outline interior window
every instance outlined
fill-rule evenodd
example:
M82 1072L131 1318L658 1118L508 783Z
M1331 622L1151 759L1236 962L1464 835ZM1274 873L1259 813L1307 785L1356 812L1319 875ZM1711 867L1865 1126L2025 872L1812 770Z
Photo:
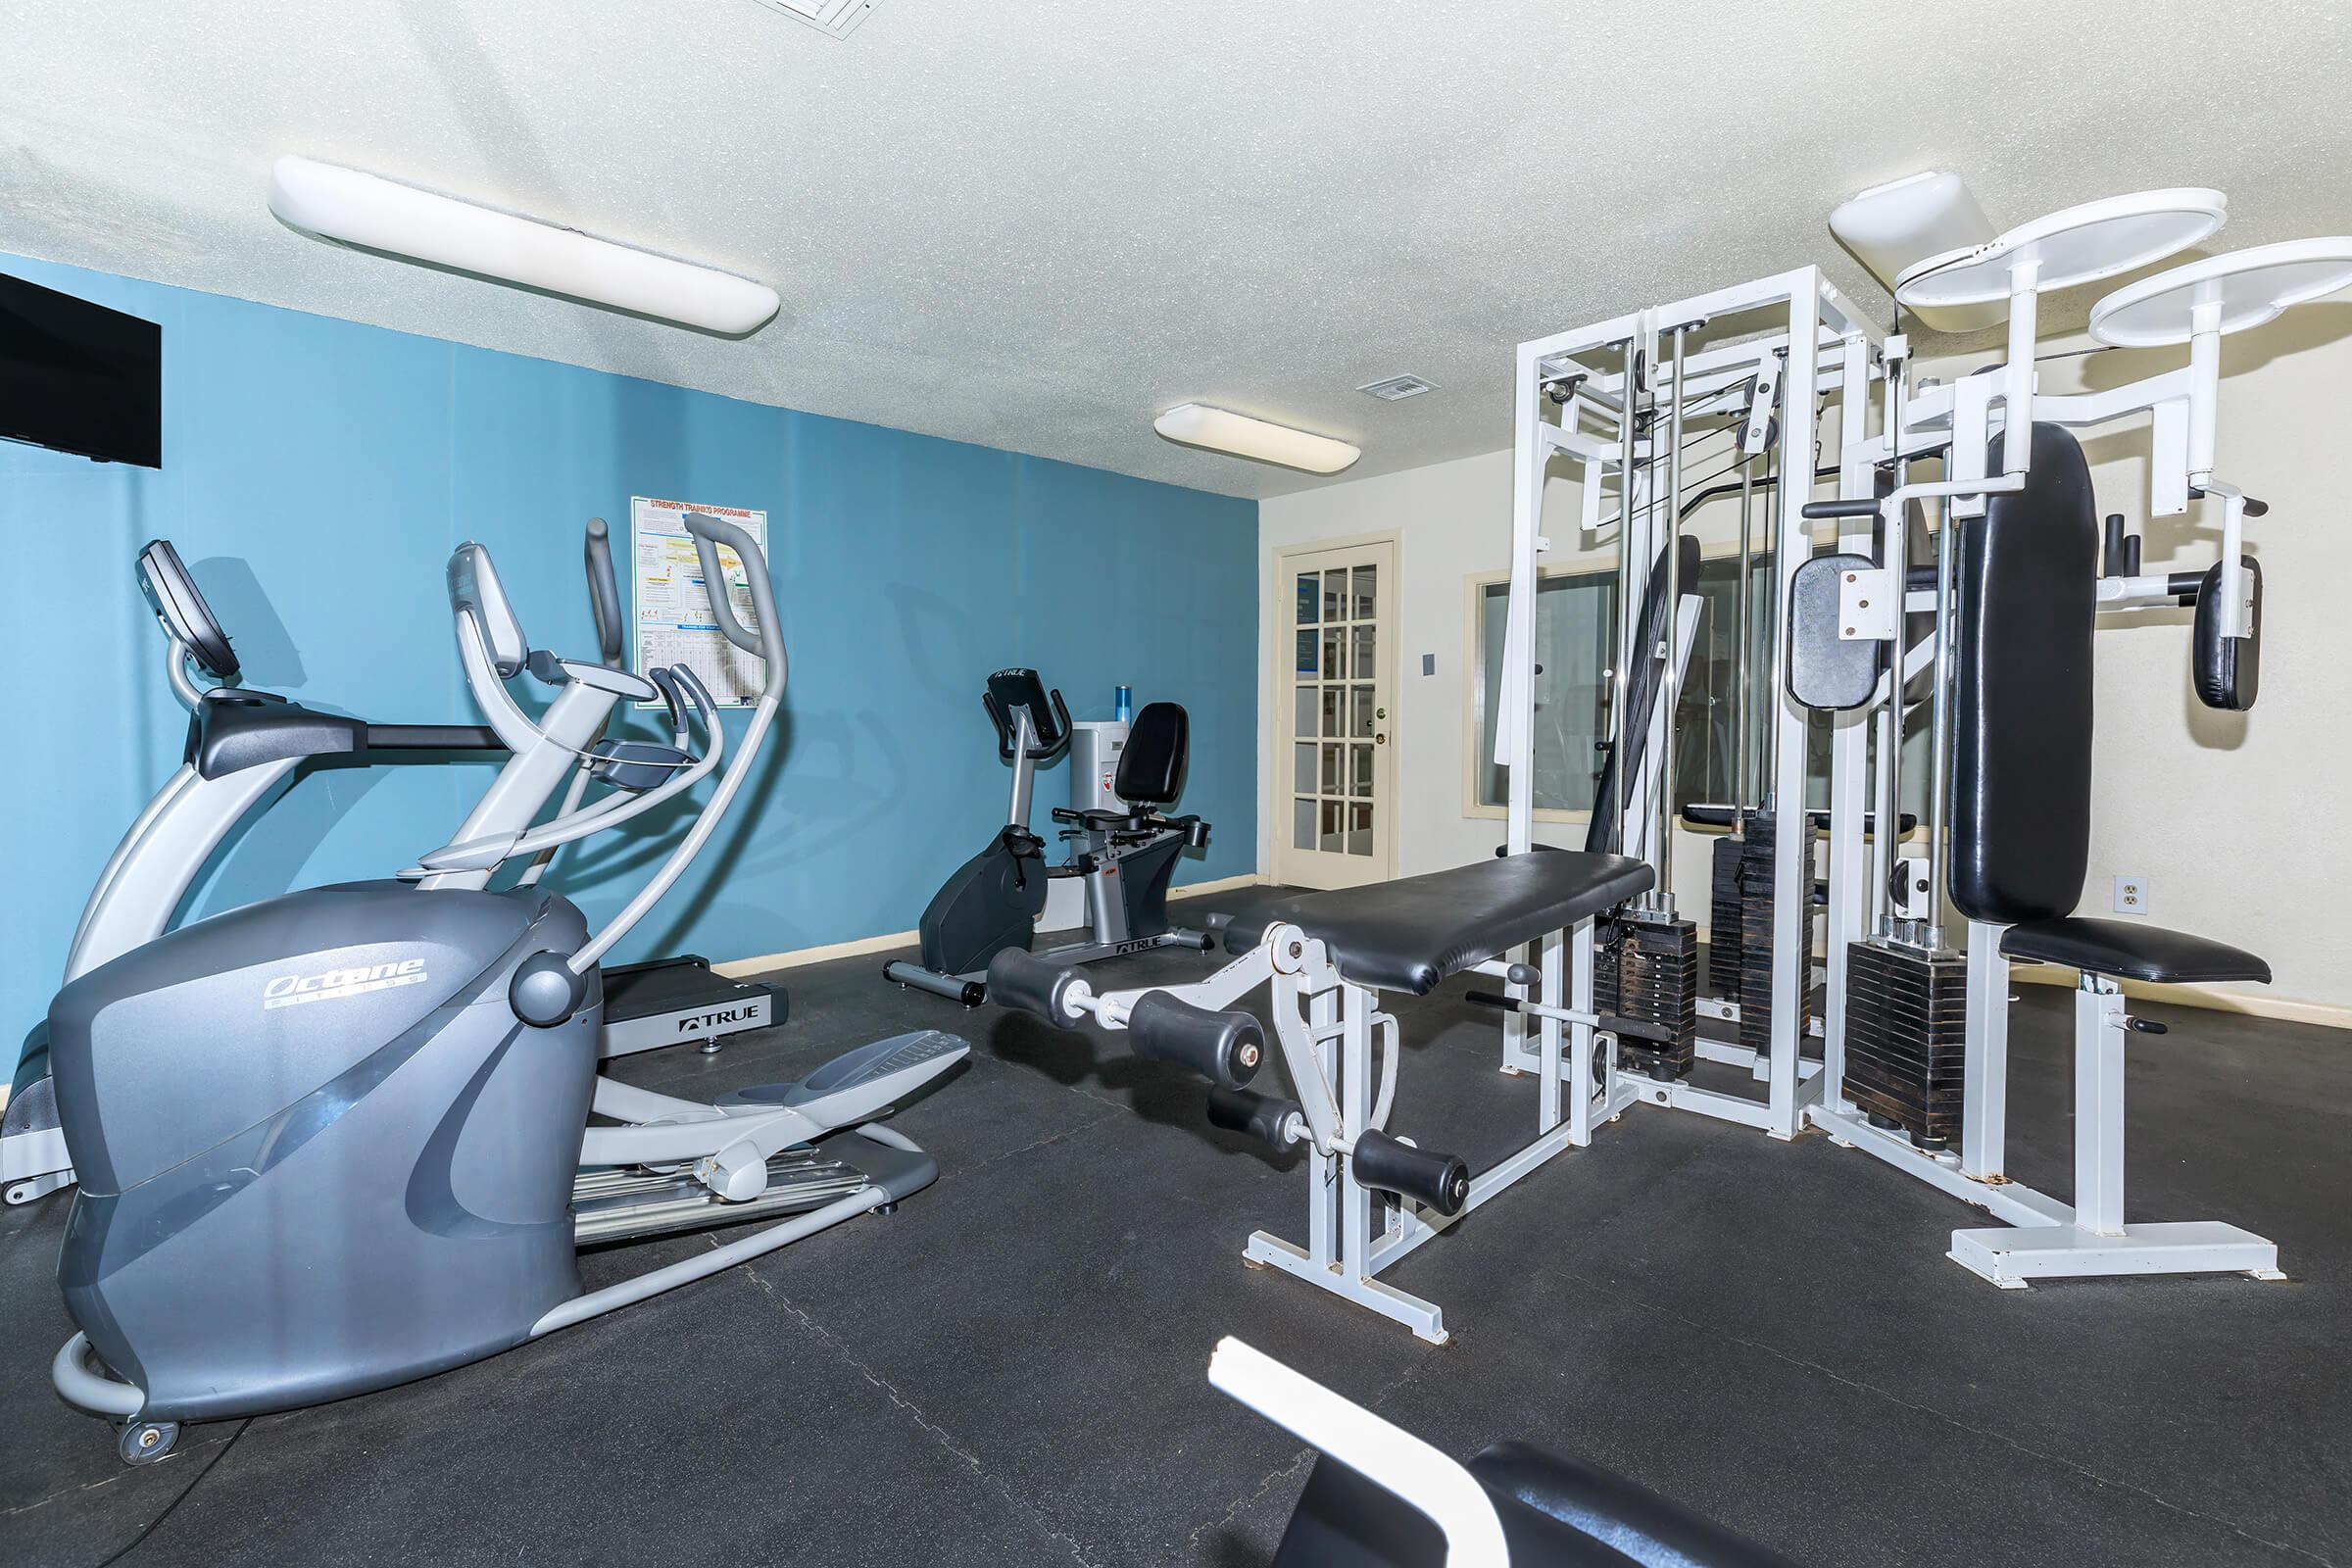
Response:
M1540 811L1584 812L1592 808L1607 703L1616 572L1606 569L1543 577L1537 596L1536 646L1535 804ZM1734 793L1733 769L1737 557L1723 556L1704 561L1696 590L1704 606L1678 710L1676 790L1678 807L1695 802L1729 803ZM1475 771L1481 806L1500 808L1506 801L1505 770L1494 762L1494 695L1499 691L1508 583L1486 584L1479 599L1481 663L1473 696L1480 726ZM1928 740L1924 711L1910 723L1904 750L1904 809L1924 813L1928 793ZM1766 668L1769 631L1761 611L1772 570L1769 555L1751 562L1750 671ZM1830 726L1817 720L1808 725L1808 799L1813 806L1826 805ZM1763 695L1751 679L1749 738L1751 794L1759 788L1764 755Z

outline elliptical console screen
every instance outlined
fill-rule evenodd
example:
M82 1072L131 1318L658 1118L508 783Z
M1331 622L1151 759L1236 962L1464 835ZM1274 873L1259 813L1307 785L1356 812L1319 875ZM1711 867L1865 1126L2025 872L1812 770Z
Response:
M143 548L138 559L138 574L143 594L174 637L187 646L213 677L233 684L240 671L229 640L170 540L156 539Z

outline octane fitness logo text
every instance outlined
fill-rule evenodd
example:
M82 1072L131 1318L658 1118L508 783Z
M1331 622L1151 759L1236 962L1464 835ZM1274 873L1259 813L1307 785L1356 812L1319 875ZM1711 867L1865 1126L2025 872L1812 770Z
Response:
M263 1006L268 1009L349 997L425 982L428 978L422 958L359 967L330 969L314 974L291 974L275 976L266 982Z

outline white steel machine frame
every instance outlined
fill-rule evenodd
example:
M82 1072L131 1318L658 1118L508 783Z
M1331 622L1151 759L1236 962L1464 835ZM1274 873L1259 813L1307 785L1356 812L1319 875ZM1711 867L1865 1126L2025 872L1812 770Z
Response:
M1585 529L1609 523L1599 513L1606 476L1618 475L1622 606L1639 606L1663 542L1680 527L1680 429L1683 411L1754 379L1753 408L1739 440L1750 457L1761 452L1777 399L1781 414L1782 473L1771 547L1779 604L1811 546L1797 504L1813 492L1813 459L1825 400L1834 395L1852 408L1864 396L1876 330L1813 266L1525 342L1517 350L1511 575L1494 759L1508 770L1505 852L1523 854L1534 845L1534 619L1539 572L1545 551L1544 489L1546 466L1556 455L1581 465ZM1595 1127L1640 1102L1685 1109L1792 1139L1822 1091L1815 1064L1801 1059L1797 1008L1776 1004L1766 1052L1701 1040L1699 1056L1748 1070L1765 1088L1762 1100L1685 1082L1659 1082L1620 1064L1608 1041L1597 1054L1583 1025L1568 1055L1568 1143L1588 1147ZM1805 711L1782 697L1775 682L1768 789L1799 830L1781 839L1791 852L1775 856L1773 995L1791 998L1811 977L1811 958L1795 943L1813 873L1804 807ZM1560 1030L1592 1006L1589 976L1573 1001L1564 994L1563 933L1534 944L1507 983L1516 1006L1503 1018L1503 1070L1541 1071L1560 1054ZM1648 858L1662 872L1652 899L1671 905L1671 816L1656 775L1678 682L1669 679L1639 770L1620 787L1627 853ZM1708 321L1762 312L1786 312L1786 327L1690 353L1687 338ZM1699 600L1677 592L1674 668L1679 669L1694 633ZM1660 416L1645 435L1626 411L1652 396ZM1868 494L1868 468L1841 473L1840 495ZM1563 391L1557 423L1545 416L1548 387ZM1832 858L1832 875L1859 879L1859 867ZM1776 668L1785 660L1785 628L1773 630ZM1622 644L1616 654L1621 671L1640 652ZM1736 1004L1711 1004L1708 1015L1737 1017ZM1648 368L1642 387L1627 371L1637 361Z
M1401 1052L1398 1020L1380 1006L1380 992L1342 976L1323 943L1288 921L1270 922L1253 947L1200 982L1097 993L1078 975L1058 995L1065 1021L1088 1017L1108 1031L1127 1029L1138 1003L1151 996L1171 997L1197 1007L1221 1012L1262 985L1270 986L1272 1021L1297 1104L1271 1142L1304 1144L1309 1221L1304 1246L1264 1231L1252 1232L1243 1252L1247 1263L1278 1269L1405 1326L1423 1340L1442 1345L1448 1339L1440 1305L1381 1281L1377 1275L1574 1144L1563 1102L1566 1055L1587 1056L1599 1019L1592 1011L1592 921L1586 917L1563 936L1574 951L1575 1005L1553 1008L1538 1061L1537 1133L1528 1144L1472 1178L1459 1207L1450 1215L1358 1181L1349 1158L1361 1134L1383 1132L1394 1103ZM1506 980L1517 966L1493 958L1466 971ZM1563 1025L1575 1043L1567 1054L1560 1045ZM1379 1069L1373 1061L1375 1035L1381 1040Z
M2070 1204L2010 1179L2006 1170L2007 1021L2010 969L1999 923L1967 921L1963 1130L1957 1152L1925 1152L1899 1131L1879 1127L1842 1095L1846 955L1883 899L1884 874L1861 888L1833 876L1824 1093L1806 1117L1833 1138L1987 1211L2002 1226L1955 1230L1949 1256L2006 1290L2045 1278L2231 1272L2281 1280L2275 1243L2223 1222L2127 1222L2124 1203L2125 1038L2132 1025L2116 980L2085 971L2076 987L2075 1201ZM2032 260L2010 267L2008 360L1996 369L1941 386L1909 386L1910 360L1903 337L1888 339L1880 433L1845 443L1840 474L1868 476L1874 466L1949 446L1945 481L1900 485L1880 503L1889 541L1908 498L1944 497L1950 519L1984 514L1989 495L2019 487L2030 468L2032 441L2004 441L2005 473L1989 474L1989 441L2012 424L2009 410L2030 404L2031 420L2080 430L2147 418L2151 434L2149 516L2180 515L2200 497L2221 503L2220 622L2224 636L2249 635L2255 607L2240 563L2247 497L2214 472L2221 335L2269 318L2309 292L2229 320L2218 296L2183 308L2190 365L2103 391L2070 396L2040 393L2034 368L2037 294L2139 266L2143 258L2052 279ZM1831 763L1833 863L1862 867L1860 817L1874 771L1883 782L1886 763L1866 754L1866 722L1888 706L1887 682L1867 708L1838 715ZM2122 289L2093 309L2093 318L2162 294L2170 284L2352 262L2352 241L2316 239L2209 259ZM2034 245L2034 240L2174 205L2222 209L2218 193L2157 191L2093 203L2022 226L1964 259L1981 270ZM1896 640L1905 617L1891 612L1900 560L1861 574L1847 598L1876 598L1890 613L1858 618L1842 637ZM1939 687L1947 677L1948 595L1904 593L1905 610L1934 612L1931 635L1902 651L1906 672L1935 663ZM2102 612L2175 604L2166 573L2102 577L2097 590ZM1841 519L1838 550L1870 555L1872 517ZM1940 945L1940 907L1917 911L1934 926L1930 946ZM1912 270L1929 274L1951 265L1936 258Z
M1940 500L1952 516L1982 515L1989 495L2022 486L2032 443L2006 442L2004 474L1988 474L1988 447L2010 408L2030 402L2033 419L2080 429L2148 416L2153 433L2150 515L2179 515L2199 496L2220 503L2223 634L2249 634L2255 608L2239 560L2247 498L2213 472L2220 337L2352 281L2352 239L2300 241L2193 264L2117 292L2093 313L2114 315L2113 342L2188 344L2190 365L2107 391L2061 397L2035 391L2034 363L2037 294L2143 266L2164 250L2053 273L2052 258L2075 233L2206 204L2219 223L2218 193L2171 190L2111 199L2027 224L1975 253L1925 262L1905 277L2019 255L1992 297L2011 304L2007 364L1949 385L1914 384L1908 344L1867 320L1810 267L1533 340L1518 347L1511 582L1494 760L1508 769L1507 853L1534 844L1534 613L1544 537L1545 466L1559 456L1582 466L1584 528L1620 524L1621 605L1639 605L1663 517L1679 528L1681 412L1757 375L1760 379L1743 446L1756 453L1780 376L1782 478L1775 512L1769 792L1789 823L1774 861L1772 996L1794 999L1813 966L1794 939L1816 866L1805 811L1806 711L1787 692L1789 588L1814 546L1801 507L1813 495L1816 438L1832 396L1840 410L1836 498L1871 498L1880 466L1893 465L1898 486L1869 512L1840 518L1837 549L1868 558L1880 519L1891 558L1848 578L1839 614L1844 637L1899 640L1909 613L1934 612L1936 632L1901 651L1904 681L1931 664L1947 681L1945 593L1903 591L1902 517L1913 499ZM1580 961L1575 997L1564 996L1561 935L1535 944L1527 962L1501 965L1518 1007L1504 1018L1503 1070L1560 1074L1562 1028L1568 1028L1566 1142L1586 1147L1595 1126L1642 1102L1689 1110L1790 1139L1807 1125L1988 1212L2003 1228L1956 1230L1951 1257L2005 1289L2055 1276L2218 1272L2280 1279L2273 1243L2227 1223L2127 1224L2123 1211L2125 1002L2114 979L2085 973L2078 990L2076 1202L2068 1204L2009 1179L2005 1167L2008 963L1997 923L1968 922L1963 1139L1957 1152L1932 1153L1871 1121L1843 1093L1847 948L1889 919L1914 917L1940 930L1940 907L1895 906L1886 889L1900 835L1865 833L1873 806L1897 821L1886 771L1894 681L1884 674L1870 703L1835 716L1830 760L1824 1053L1819 1066L1801 1059L1796 1006L1776 1004L1766 1052L1701 1041L1699 1056L1748 1069L1766 1090L1762 1100L1650 1078L1620 1065L1606 1032L1595 1054L1589 963ZM1630 781L1624 788L1627 850L1670 866L1671 817L1662 792ZM1687 353L1687 335L1708 320L1786 308L1786 329ZM2105 577L2097 588L2102 612L2175 603L2176 586L2159 574ZM1949 448L1944 480L1903 483L1906 463ZM1646 395L1661 412L1645 433L1628 413ZM1604 479L1617 474L1617 518L1600 516ZM2159 324L2130 336L2129 306L2158 315ZM1884 395L1878 433L1869 433L1872 382ZM1579 959L1590 960L1591 925L1578 929Z

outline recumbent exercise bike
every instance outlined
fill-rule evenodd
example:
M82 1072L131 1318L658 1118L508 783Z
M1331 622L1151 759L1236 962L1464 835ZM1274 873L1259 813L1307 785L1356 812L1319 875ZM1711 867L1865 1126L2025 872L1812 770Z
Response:
M1044 839L1028 826L1035 770L1066 752L1073 732L1070 717L1058 689L1049 691L1035 669L1014 667L990 674L983 702L998 737L999 757L1013 768L1007 821L987 846L953 874L932 899L919 921L920 963L893 960L885 965L886 978L976 1006L986 1000L988 965L1001 951L1030 952L1053 878L1085 878L1091 936L1038 955L1060 967L1168 945L1207 951L1210 936L1171 925L1165 904L1178 858L1187 848L1205 848L1211 825L1195 814L1171 818L1159 812L1181 795L1189 754L1189 720L1185 708L1169 701L1147 704L1136 715L1114 775L1113 792L1127 810L1054 808L1051 814L1073 849L1066 864L1047 865Z

